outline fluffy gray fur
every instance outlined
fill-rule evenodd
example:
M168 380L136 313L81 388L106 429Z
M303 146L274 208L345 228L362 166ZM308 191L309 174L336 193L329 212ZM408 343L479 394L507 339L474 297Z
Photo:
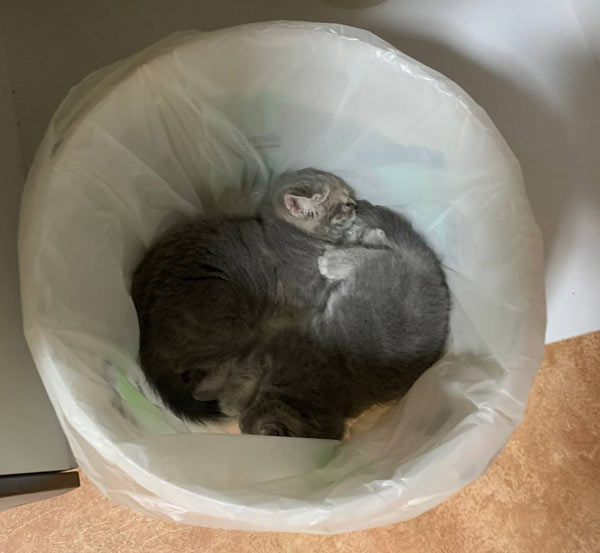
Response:
M330 248L317 260L320 271L336 287L330 289L325 307L312 316L310 328L290 327L283 330L249 356L244 364L240 364L222 396L222 405L229 415L238 416L242 432L326 438L339 438L343 435L345 421L373 405L402 397L420 375L441 356L447 336L450 300L444 274L437 257L403 217L387 209L359 200L356 221L349 232L351 242L344 247Z
M340 178L320 171L306 170L284 176L269 189L257 219L196 221L174 231L157 243L149 252L134 275L132 293L140 321L140 357L147 376L168 406L177 414L199 422L226 414L238 418L242 432L250 433L328 438L341 438L346 420L372 405L401 397L421 374L441 356L448 329L449 294L438 258L404 218L386 209L360 201L357 210L352 191Z
M132 296L138 314L140 334L140 360L144 372L167 406L178 415L196 421L218 418L223 415L218 399L232 370L268 337L287 323L306 319L311 310L325 304L330 283L319 274L317 258L325 253L327 246L340 241L354 220L356 204L352 189L342 180L329 173L308 169L285 175L270 187L263 201L257 218L198 220L180 226L159 239L147 253L133 275Z

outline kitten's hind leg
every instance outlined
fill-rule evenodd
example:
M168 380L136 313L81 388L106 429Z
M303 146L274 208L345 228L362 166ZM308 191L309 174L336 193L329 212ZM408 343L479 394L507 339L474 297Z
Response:
M224 363L218 364L209 372L203 374L201 378L194 382L192 396L199 401L208 401L217 400L221 395L224 390L232 368L235 364L237 360L231 360Z
M279 332L265 345L258 356L262 363L262 374L251 399L242 406L239 413L240 428L243 433L252 434L314 438L341 439L344 429L345 399L338 393L341 385L338 367L340 361L337 354L329 354L311 334L301 332L294 326Z
M206 401L217 400L224 386L220 386L215 382L211 381L207 381L204 379L195 385L192 395L196 401Z
M267 398L263 396L248 409L244 410L240 415L239 423L242 433L248 434L329 439L342 439L345 428L345 422L343 417L332 412L320 413L305 411L301 412L284 401L276 397Z

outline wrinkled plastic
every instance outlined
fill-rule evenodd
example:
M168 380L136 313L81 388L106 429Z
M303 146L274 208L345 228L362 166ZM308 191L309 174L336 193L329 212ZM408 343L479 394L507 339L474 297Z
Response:
M50 125L29 176L22 209L19 246L25 333L37 366L82 471L110 498L144 512L185 523L236 529L334 533L400 522L426 511L479 476L499 452L522 417L527 396L542 352L545 321L541 239L527 200L518 163L485 113L456 85L368 33L343 26L280 22L245 26L208 33L180 33L90 76L69 93ZM441 255L454 299L448 353L417 382L405 398L382 414L370 429L353 432L348 442L219 434L187 426L163 409L144 384L137 361L138 325L129 290L131 272L157 233L184 214L248 212L268 181L282 172L309 166L332 171L347 179L361 196L407 215Z

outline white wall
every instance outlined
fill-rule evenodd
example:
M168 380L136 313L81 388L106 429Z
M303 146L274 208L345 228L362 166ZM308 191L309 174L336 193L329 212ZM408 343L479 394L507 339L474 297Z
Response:
M600 65L600 0L570 0L586 37L599 65Z

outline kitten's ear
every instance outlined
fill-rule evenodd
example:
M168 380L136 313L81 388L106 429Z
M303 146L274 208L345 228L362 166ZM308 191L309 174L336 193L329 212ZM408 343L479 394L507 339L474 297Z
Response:
M311 198L289 194L284 194L284 202L286 207L292 216L296 217L307 216L314 211L314 206Z

